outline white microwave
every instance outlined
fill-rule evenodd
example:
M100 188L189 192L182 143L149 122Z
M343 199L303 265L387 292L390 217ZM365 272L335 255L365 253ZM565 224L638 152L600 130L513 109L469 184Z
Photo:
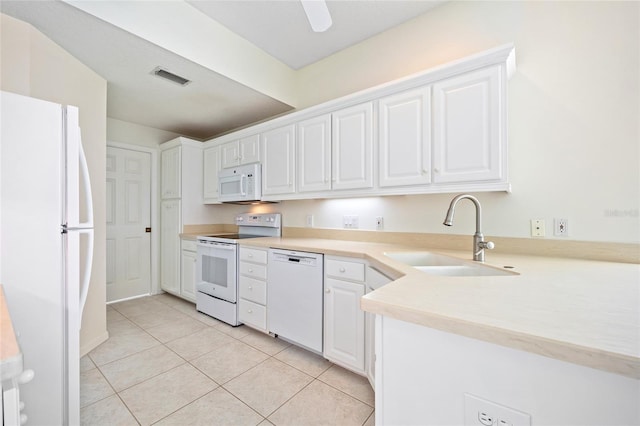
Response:
M231 203L238 203L242 204L260 201L262 194L261 165L258 163L253 163L232 168L224 169L219 172L218 179L218 200L222 202Z

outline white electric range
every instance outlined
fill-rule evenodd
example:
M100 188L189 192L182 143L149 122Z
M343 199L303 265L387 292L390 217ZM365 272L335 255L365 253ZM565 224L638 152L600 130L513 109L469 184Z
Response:
M244 239L266 237L281 237L281 213L268 213L256 214L246 213L236 216L235 222L238 227L238 233L232 233L197 236L197 248L196 309L201 312L234 326L240 325L238 318L238 242Z

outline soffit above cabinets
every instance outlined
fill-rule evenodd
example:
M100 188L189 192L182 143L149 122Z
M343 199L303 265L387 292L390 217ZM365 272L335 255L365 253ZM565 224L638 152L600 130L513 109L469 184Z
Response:
M227 0L122 2L118 1L21 1L3 0L0 4L1 12L30 24L108 81L108 98L107 113L109 117L173 132L199 139L206 139L290 111L296 107L295 70L307 65L426 12L443 1L366 0L362 1L327 1L334 22L329 31L318 33L311 31L299 1L231 1ZM150 72L158 66L194 82L184 87L157 78Z

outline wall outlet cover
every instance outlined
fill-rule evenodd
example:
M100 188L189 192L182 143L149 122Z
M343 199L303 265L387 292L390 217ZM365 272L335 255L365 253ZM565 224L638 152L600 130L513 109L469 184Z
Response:
M464 393L464 426L531 426L531 416L528 414L478 397L470 394Z

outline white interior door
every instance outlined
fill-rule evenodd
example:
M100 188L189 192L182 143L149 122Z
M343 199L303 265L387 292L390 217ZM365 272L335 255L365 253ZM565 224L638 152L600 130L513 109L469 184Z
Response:
M107 151L107 293L107 302L143 295L150 293L151 252L150 237L151 209L150 195L151 157L149 153L108 146Z

